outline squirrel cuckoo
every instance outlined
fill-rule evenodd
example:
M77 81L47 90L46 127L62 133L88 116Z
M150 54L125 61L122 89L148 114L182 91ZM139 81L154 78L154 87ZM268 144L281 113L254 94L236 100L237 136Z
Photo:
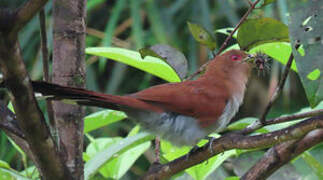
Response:
M238 110L243 100L245 89L252 66L250 62L244 61L248 56L245 52L238 50L231 50L219 56L218 56L208 64L207 68L204 74L197 79L176 83L168 83L154 86L144 90L131 94L123 96L105 94L78 88L67 87L43 82L32 82L33 90L45 96L50 96L51 99L60 100L68 99L80 105L85 105L94 106L124 111L128 117L138 123L150 132L160 136L164 139L168 140L176 145L194 145L201 139L205 137L212 132L218 132L224 129Z

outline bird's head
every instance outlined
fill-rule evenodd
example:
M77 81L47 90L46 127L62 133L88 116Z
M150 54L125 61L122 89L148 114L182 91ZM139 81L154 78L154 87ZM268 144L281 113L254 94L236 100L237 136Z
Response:
M218 75L222 73L226 76L229 75L233 76L248 75L253 67L254 67L260 71L261 71L267 66L266 61L267 63L267 58L264 58L263 54L258 53L254 55L252 54L247 54L246 52L239 50L229 50L221 55L212 60L208 66L206 72L206 74L214 74L214 73Z

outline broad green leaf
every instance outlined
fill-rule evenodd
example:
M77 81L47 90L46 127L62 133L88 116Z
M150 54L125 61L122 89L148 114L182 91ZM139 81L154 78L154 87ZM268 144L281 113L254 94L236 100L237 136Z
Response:
M263 0L263 4L262 2L261 7L263 7L276 1L277 0Z
M250 49L249 53L251 53L253 54L257 52L261 52L266 54L275 60L279 62L284 65L286 65L292 50L290 43L284 42L274 42L270 43L267 43L256 46L251 49ZM225 50L224 52L232 49L239 49L238 44L234 44L226 49ZM291 68L293 70L298 73L295 61L293 61ZM305 53L304 52L304 50L301 46L298 51L301 54Z
M99 172L106 178L120 179L127 171L141 154L147 150L150 146L150 142L146 142L132 148L131 148L124 152L119 154L115 155L112 160L107 163L100 168ZM96 141L92 143L87 147L85 155L86 159L89 159L93 157L99 152L110 147L119 142L123 139L119 137L115 137L113 138L99 138L94 140Z
M216 47L217 46L215 41L211 34L205 29L201 26L200 25L188 22L187 22L189 29L195 40L201 44L205 45L212 50L214 50Z
M302 157L308 165L312 168L315 173L319 178L319 179L323 179L323 168L322 164L313 157L310 152L307 151L305 152L301 155Z
M125 138L99 152L92 158L87 162L85 164L84 172L84 176L85 180L87 180L97 172L102 166L128 150L132 148L134 148L142 144L152 140L155 137L147 133L139 133L139 134Z
M143 59L147 56L150 56L155 57L161 59L165 61L165 59L159 55L154 51L149 48L145 47L147 48L142 48L138 50L140 54L142 59Z
M107 47L95 47L91 48L86 48L86 53L88 54L105 57L134 67L152 74L165 80L171 82L180 82L180 78L179 78L174 70L166 63L162 60L154 57L148 56L143 59L141 57L139 53L135 51L125 49L121 48Z
M2 160L0 160L0 168L10 169L11 168L9 164L6 162Z
M22 171L19 172L20 175L23 175L30 178L34 180L35 179L39 179L39 173L38 169L34 166L30 166L28 167Z
M0 178L4 180L31 180L31 179L26 177L22 175L18 172L12 169L11 169L0 167Z
M289 42L288 31L288 27L284 24L279 21L276 20L271 18L260 18L258 19L249 19L244 22L239 29L237 37L238 43L241 49L248 50L258 45L270 42Z
M285 65L287 64L289 57L292 51L292 49L290 43L284 42L274 42L270 43L267 43L256 46L249 51L249 53L252 53L261 52L266 54L275 60ZM293 70L298 73L295 61L293 61L291 68ZM304 52L303 48L301 48L300 47L299 52L302 53Z
M148 48L144 48L145 52L141 53L141 55L148 55L162 59L171 67L172 67L177 74L181 79L182 80L187 76L188 70L188 65L187 60L183 53L182 53L176 49L168 45L158 44L156 45L154 45Z
M226 151L211 158L204 162L190 168L185 171L192 176L195 180L203 180L205 179L214 171L227 159L232 156L236 155L236 150L233 149L233 150Z
M102 110L104 111L99 111L91 114L85 117L84 122L84 133L87 133L94 130L115 122L122 120L127 117L125 113L119 111L111 110Z
M133 129L132 127L132 131L131 129L127 136L130 137L128 136L133 136L139 133L140 129L141 129L140 125L136 125Z
M209 159L208 160L207 162L203 162L190 168L185 170L188 174L189 174L195 179L200 180L204 179L210 174L218 167L228 158L233 155L237 154L236 150L230 150L213 157ZM174 160L175 159L188 153L192 147L185 146L181 147L177 147L166 141L161 141L161 147L163 158L164 158L168 161ZM203 146L209 141L205 140L201 140L198 144L198 146ZM211 134L210 136L218 137L220 136L216 134Z
M294 48L296 44L296 43L301 45L304 49L304 54L299 54L293 47L293 53L295 57L296 63L300 78L306 93L307 98L311 106L311 107L315 107L323 98L323 77L322 79L323 63L322 59L323 55L322 47L323 21L323 12L321 8L323 5L323 1L312 1L295 3L291 1L292 2L288 2L291 8L290 25L289 23L290 36Z

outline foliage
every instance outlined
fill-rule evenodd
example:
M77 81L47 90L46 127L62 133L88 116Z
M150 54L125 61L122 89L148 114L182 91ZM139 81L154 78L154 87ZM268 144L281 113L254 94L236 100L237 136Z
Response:
M130 1L129 6L126 0L111 1L97 0L90 0L87 7L88 15L88 26L94 29L101 29L101 31L89 31L87 36L88 72L88 86L96 90L107 91L107 87L117 90L121 94L147 87L157 81L152 75L164 80L170 82L178 82L187 74L181 75L177 68L150 52L143 57L136 50L148 45L153 45L157 43L168 44L182 51L186 56L190 64L189 72L194 72L197 68L197 64L203 64L202 59L212 52L223 40L237 22L240 16L239 11L246 8L246 4L236 1L218 3L214 5L205 1L190 1L186 0L170 1ZM323 47L315 41L315 37L322 33L322 23L315 23L322 15L313 16L301 29L297 29L300 23L310 15L306 13L299 13L299 9L292 14L292 19L298 22L287 27L284 23L272 18L262 17L262 13L268 14L278 10L273 8L270 3L276 3L283 10L287 2L280 3L270 0L265 0L252 19L245 21L235 35L236 41L227 49L240 48L247 49L251 54L260 51L265 53L281 64L285 65L291 52L294 52L296 60L292 65L292 69L297 73L301 80L301 84L294 84L290 81L289 90L302 85L305 90L309 104L313 107L322 109L322 61L318 58L322 57L322 52L317 49ZM145 132L138 132L140 128L136 127L131 131L123 127L127 116L121 112L109 110L91 113L86 117L84 130L89 140L84 154L85 166L85 179L106 178L118 179L132 176L139 177L130 168L134 166L147 171L147 160L138 161L145 151L152 146L150 142L154 137ZM21 34L21 44L26 62L33 79L39 79L41 75L41 62L36 51L39 41L38 36L32 36L38 33L37 19L33 19ZM303 177L313 177L317 179L322 178L323 157L321 152L323 148L322 145L307 151L290 164L296 167L295 172ZM188 174L194 179L204 179L213 175L215 170L223 166L223 162L231 158L239 157L243 154L248 155L249 151L231 150L218 155L177 175L177 177L184 176ZM37 175L35 167L25 162L18 164L19 158L4 159L9 152L1 152L1 158L6 161L0 161L0 176L13 179L35 179ZM286 99L288 94L281 98L283 106L278 104L276 114L288 115L287 109L291 108L293 112L302 112L310 110L306 102L296 99L290 105ZM170 161L188 152L190 147L176 148L168 142L161 141L162 158L164 162ZM251 117L243 118L239 115L239 120L229 126L227 130L239 130L249 125L257 118ZM269 126L258 130L254 133L264 133L288 126L301 120ZM301 38L302 47L298 50L291 48L297 38ZM20 152L21 160L27 156L15 145L7 151ZM1 141L1 149L9 144L4 135ZM136 68L132 69L128 67L117 65L110 60L120 62ZM49 23L51 19L50 13L51 7L49 3L46 7ZM236 174L226 174L227 179L239 179ZM315 30L309 32L304 36L304 27L310 27ZM127 136L123 137L118 131L126 131ZM303 92L302 87L296 90L298 95ZM220 9L232 10L230 15ZM135 69L141 70L152 74L147 75ZM53 28L48 22L48 32ZM122 81L122 76L127 76L126 80ZM124 45L118 48L111 46ZM199 145L206 144L203 140ZM20 172L15 168L25 170ZM100 56L98 59L91 55ZM51 33L48 40L51 41ZM98 79L101 83L95 83ZM206 46L199 46L199 43ZM310 41L314 37L314 42Z

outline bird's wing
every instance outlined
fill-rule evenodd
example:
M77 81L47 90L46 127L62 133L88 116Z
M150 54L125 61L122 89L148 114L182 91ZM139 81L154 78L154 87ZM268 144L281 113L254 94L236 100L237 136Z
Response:
M210 117L218 118L222 113L226 105L229 96L227 91L223 91L223 87L215 86L205 86L203 82L195 81L188 81L180 83L170 83L152 87L136 93L130 95L140 100L148 102L165 109L165 111L169 111L178 113L199 118Z

